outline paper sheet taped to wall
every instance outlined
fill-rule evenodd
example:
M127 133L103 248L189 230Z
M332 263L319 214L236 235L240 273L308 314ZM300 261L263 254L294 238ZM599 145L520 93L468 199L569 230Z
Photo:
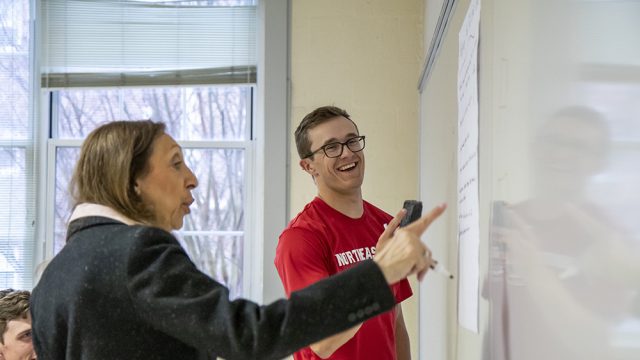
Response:
M473 332L478 332L478 320L479 304L478 300L479 268L479 209L478 164L478 76L477 68L480 10L480 0L472 0L469 7L459 34L458 97L458 200L457 208L458 212L459 275L458 292L458 320L461 326Z

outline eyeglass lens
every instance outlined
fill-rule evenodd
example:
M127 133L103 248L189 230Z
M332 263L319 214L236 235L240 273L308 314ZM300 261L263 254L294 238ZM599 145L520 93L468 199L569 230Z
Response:
M354 152L358 152L364 149L364 137L356 137L346 141L345 143L340 143L338 142L325 145L323 149L327 157L337 157L341 156L345 145L349 148L350 151Z

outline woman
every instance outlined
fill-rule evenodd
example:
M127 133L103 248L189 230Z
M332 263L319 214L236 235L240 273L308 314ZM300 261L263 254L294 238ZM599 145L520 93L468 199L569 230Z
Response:
M180 228L193 200L191 192L197 185L197 179L185 163L181 148L165 131L164 124L149 121L133 122L122 121L107 124L93 131L84 142L72 182L76 204L68 229L67 244L48 266L32 295L31 304L34 344L40 359L206 359L218 356L228 359L272 359L281 358L306 345L353 326L366 319L391 309L395 302L388 285L416 272L420 279L432 263L430 251L418 240L431 221L441 214L445 206L438 207L419 221L394 233L403 213L399 213L379 240L380 250L373 261L366 261L350 270L292 294L289 300L282 300L263 306L241 299L229 301L227 288L197 270L170 231Z

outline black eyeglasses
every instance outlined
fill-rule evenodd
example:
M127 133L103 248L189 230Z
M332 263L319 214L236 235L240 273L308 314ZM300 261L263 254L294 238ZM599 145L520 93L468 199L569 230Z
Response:
M302 158L307 158L312 156L322 150L326 156L330 158L341 157L345 145L351 151L355 153L363 150L365 146L365 136L358 136L349 139L344 142L335 142L329 143L324 145L318 149L309 153Z

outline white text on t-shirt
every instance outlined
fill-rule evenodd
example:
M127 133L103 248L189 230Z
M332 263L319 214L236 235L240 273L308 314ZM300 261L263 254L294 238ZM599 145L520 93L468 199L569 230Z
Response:
M343 266L352 264L372 258L375 254L375 247L367 247L352 249L352 250L334 254L340 267Z

